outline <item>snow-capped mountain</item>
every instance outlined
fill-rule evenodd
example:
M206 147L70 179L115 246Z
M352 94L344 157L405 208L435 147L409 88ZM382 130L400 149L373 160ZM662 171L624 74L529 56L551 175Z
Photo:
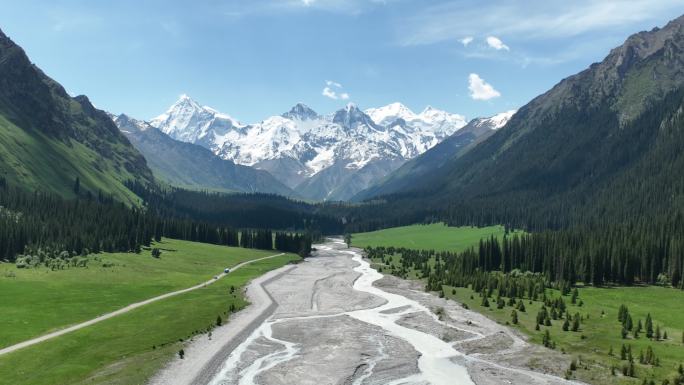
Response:
M407 107L400 103L393 103L383 107L364 110L378 125L394 126L403 122L413 128L422 131L430 132L434 133L437 140L441 140L450 135L457 129L465 126L467 122L465 117L458 114L454 114L428 106L420 114L416 114Z
M287 196L297 196L292 190L273 177L270 173L250 167L236 164L229 160L222 159L206 148L199 145L176 140L146 122L140 121L123 114L117 116L110 114L110 117L135 148L143 154L149 167L153 170L155 176L171 184L176 186L223 191L254 192L271 193Z
M209 107L200 105L184 93L177 102L173 105L163 114L153 119L149 122L152 126L156 127L166 134L177 140L193 143L202 142L210 143L213 134L225 134L232 130L241 128L242 126L238 121L227 115L219 112Z
M466 124L465 117L428 107L418 115L399 103L364 111L351 103L330 115L320 115L306 105L299 103L286 113L273 116L255 124L244 124L211 108L202 106L184 94L170 109L149 123L175 139L204 146L222 158L271 172L275 177L305 197L313 199L347 199L377 179L383 177L406 161L424 152L455 132Z
M475 127L481 128L487 128L492 130L496 130L504 126L518 110L508 110L510 111L503 112L490 117L480 118L473 119L469 124Z
M420 181L421 176L434 173L448 162L461 156L480 143L488 138L509 121L516 111L512 110L489 117L475 118L466 125L425 152L404 163L396 170L381 179L373 181L369 188L365 189L354 196L352 200L360 201L383 195L392 194L409 188Z

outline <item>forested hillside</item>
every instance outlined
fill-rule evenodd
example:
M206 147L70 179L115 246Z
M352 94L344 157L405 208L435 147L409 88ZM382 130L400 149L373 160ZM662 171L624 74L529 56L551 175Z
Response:
M504 127L463 156L450 160L441 168L418 176L412 185L393 195L380 197L395 208L391 221L420 217L439 217L455 223L499 222L530 229L559 228L586 222L621 221L670 216L684 201L681 173L683 162L680 150L684 144L682 113L684 105L684 18L679 18L660 29L633 35L620 47L613 50L604 61L563 81L519 110Z
M637 281L655 283L661 273L669 283L678 284L684 264L681 237L684 232L684 155L681 150L684 146L684 17L670 22L666 27L634 35L608 55L605 60L563 81L519 110L506 126L462 156L449 161L443 167L415 178L414 183L395 195L380 197L366 205L347 207L348 229L361 231L416 222L441 220L453 225L482 225L501 224L536 232L551 231L545 235L532 235L535 246L527 251L541 264L532 264L533 271L549 273L552 278L569 280L569 276L555 275L570 263L577 271L576 279L594 283L613 282L629 284Z
M27 193L24 189L11 186L0 177L0 260L13 261L20 255L23 264L47 264L53 260L63 263L75 263L77 257L100 252L132 251L139 252L142 246L149 246L151 241L165 237L206 243L271 250L275 247L284 251L307 254L314 237L321 235L305 225L310 222L316 230L316 215L304 215L294 209L280 213L282 222L276 223L268 220L268 205L262 205L258 199L250 205L251 198L248 194L236 200L223 200L232 204L241 201L241 209L228 213L219 210L218 215L211 215L202 208L198 201L219 202L227 196L186 192L188 200L177 208L158 206L143 208L131 208L104 195L78 199L65 199L52 193L39 192ZM289 230L276 233L274 244L272 229ZM334 231L334 220L330 219L330 226Z
M148 211L164 218L192 219L209 223L240 228L275 229L326 234L341 234L344 228L343 221L336 212L331 212L322 213L321 206L291 199L273 194L226 194L210 192L201 192L175 188L171 188L167 190L149 189L139 184L130 184L130 188L145 200Z

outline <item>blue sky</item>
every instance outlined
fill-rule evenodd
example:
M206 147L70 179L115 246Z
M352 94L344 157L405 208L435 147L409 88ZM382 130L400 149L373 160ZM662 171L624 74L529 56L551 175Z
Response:
M313 0L186 1L0 0L0 28L26 50L31 60L63 85L72 94L87 94L99 108L147 119L163 112L182 93L248 123L286 111L297 102L304 102L321 113L329 113L351 101L365 109L399 101L419 113L427 104L472 118L517 108L566 77L605 57L610 49L622 43L632 33L662 25L684 12L684 1L656 0L568 0L444 1L414 0Z

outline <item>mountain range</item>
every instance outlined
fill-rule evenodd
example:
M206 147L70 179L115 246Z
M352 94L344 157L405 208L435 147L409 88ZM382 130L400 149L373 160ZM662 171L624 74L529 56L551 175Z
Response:
M228 115L201 105L184 95L165 113L147 122L122 114L115 116L95 108L85 96L70 97L64 88L32 64L22 49L0 31L0 175L10 182L32 190L48 190L69 197L80 194L110 194L118 200L139 205L139 198L126 186L133 181L151 187L157 184L155 177L171 185L188 188L233 192L261 192L314 200L347 200L381 180L404 164L458 132L466 123L463 116L428 107L418 115L399 102L363 111L352 103L329 115L320 115L304 104L298 103L288 111L253 124L244 124ZM473 141L484 130L468 133L468 141Z
M583 207L585 211L599 200L620 199L629 208L649 196L653 207L681 203L681 178L674 178L681 162L684 80L684 16L660 28L634 34L601 61L559 83L518 110L466 122L463 116L428 107L418 115L400 103L364 110L352 104L325 116L300 103L286 112L250 125L182 96L167 112L146 123L123 115L112 117L94 107L85 96L73 97L29 61L23 50L0 31L0 174L4 179L27 188L52 190L68 197L80 192L73 185L77 178L82 192L111 194L121 201L135 203L139 199L125 186L133 180L147 186L157 184L153 173L172 185L222 191L265 192L315 200L386 200L426 210L444 206L474 209L480 205L502 213L501 207L560 209ZM623 191L618 197L610 191Z
M267 171L301 197L314 200L346 200L396 169L406 161L426 151L462 128L466 123L463 116L428 107L418 115L399 103L363 111L352 103L331 114L321 115L300 102L287 112L253 124L244 124L233 118L212 108L201 105L186 95L183 96L163 114L148 122L174 139L203 146L222 158L236 163Z
M145 157L154 174L161 180L171 185L186 188L228 192L269 193L287 196L293 196L294 192L274 178L268 172L247 166L237 165L229 160L222 159L214 155L210 150L198 145L175 140L143 121L134 119L124 114L111 117L121 131L130 141Z

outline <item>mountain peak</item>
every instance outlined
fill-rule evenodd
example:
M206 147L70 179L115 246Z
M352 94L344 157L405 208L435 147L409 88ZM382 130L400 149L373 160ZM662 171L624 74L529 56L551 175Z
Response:
M473 127L480 128L485 128L493 130L497 130L505 126L506 124L518 110L510 110L508 111L502 112L489 117L482 117L473 119L468 125Z
M169 110L171 110L175 108L187 106L196 109L200 109L203 107L188 95L186 94L181 94L178 100L173 104Z
M182 94L176 102L164 113L152 119L149 123L174 139L193 143L212 134L224 134L228 131L234 128L241 127L240 123L228 115L206 106L201 105L186 94Z
M346 103L345 110L348 111L352 112L350 111L358 110L358 106L354 103L352 102Z
M300 102L294 106L287 112L282 114L283 117L291 119L310 120L318 118L319 116L315 111L305 104Z
M334 113L332 121L348 129L355 129L362 125L369 127L377 128L375 122L354 103L350 102L343 108Z
M151 127L148 123L141 121L122 113L117 116L109 114L112 119L123 133L128 134L134 132L138 132L145 131Z
M412 121L417 119L417 115L411 110L403 104L399 102L394 102L382 107L368 109L365 111L375 123L382 125L390 124L400 119L404 121Z

